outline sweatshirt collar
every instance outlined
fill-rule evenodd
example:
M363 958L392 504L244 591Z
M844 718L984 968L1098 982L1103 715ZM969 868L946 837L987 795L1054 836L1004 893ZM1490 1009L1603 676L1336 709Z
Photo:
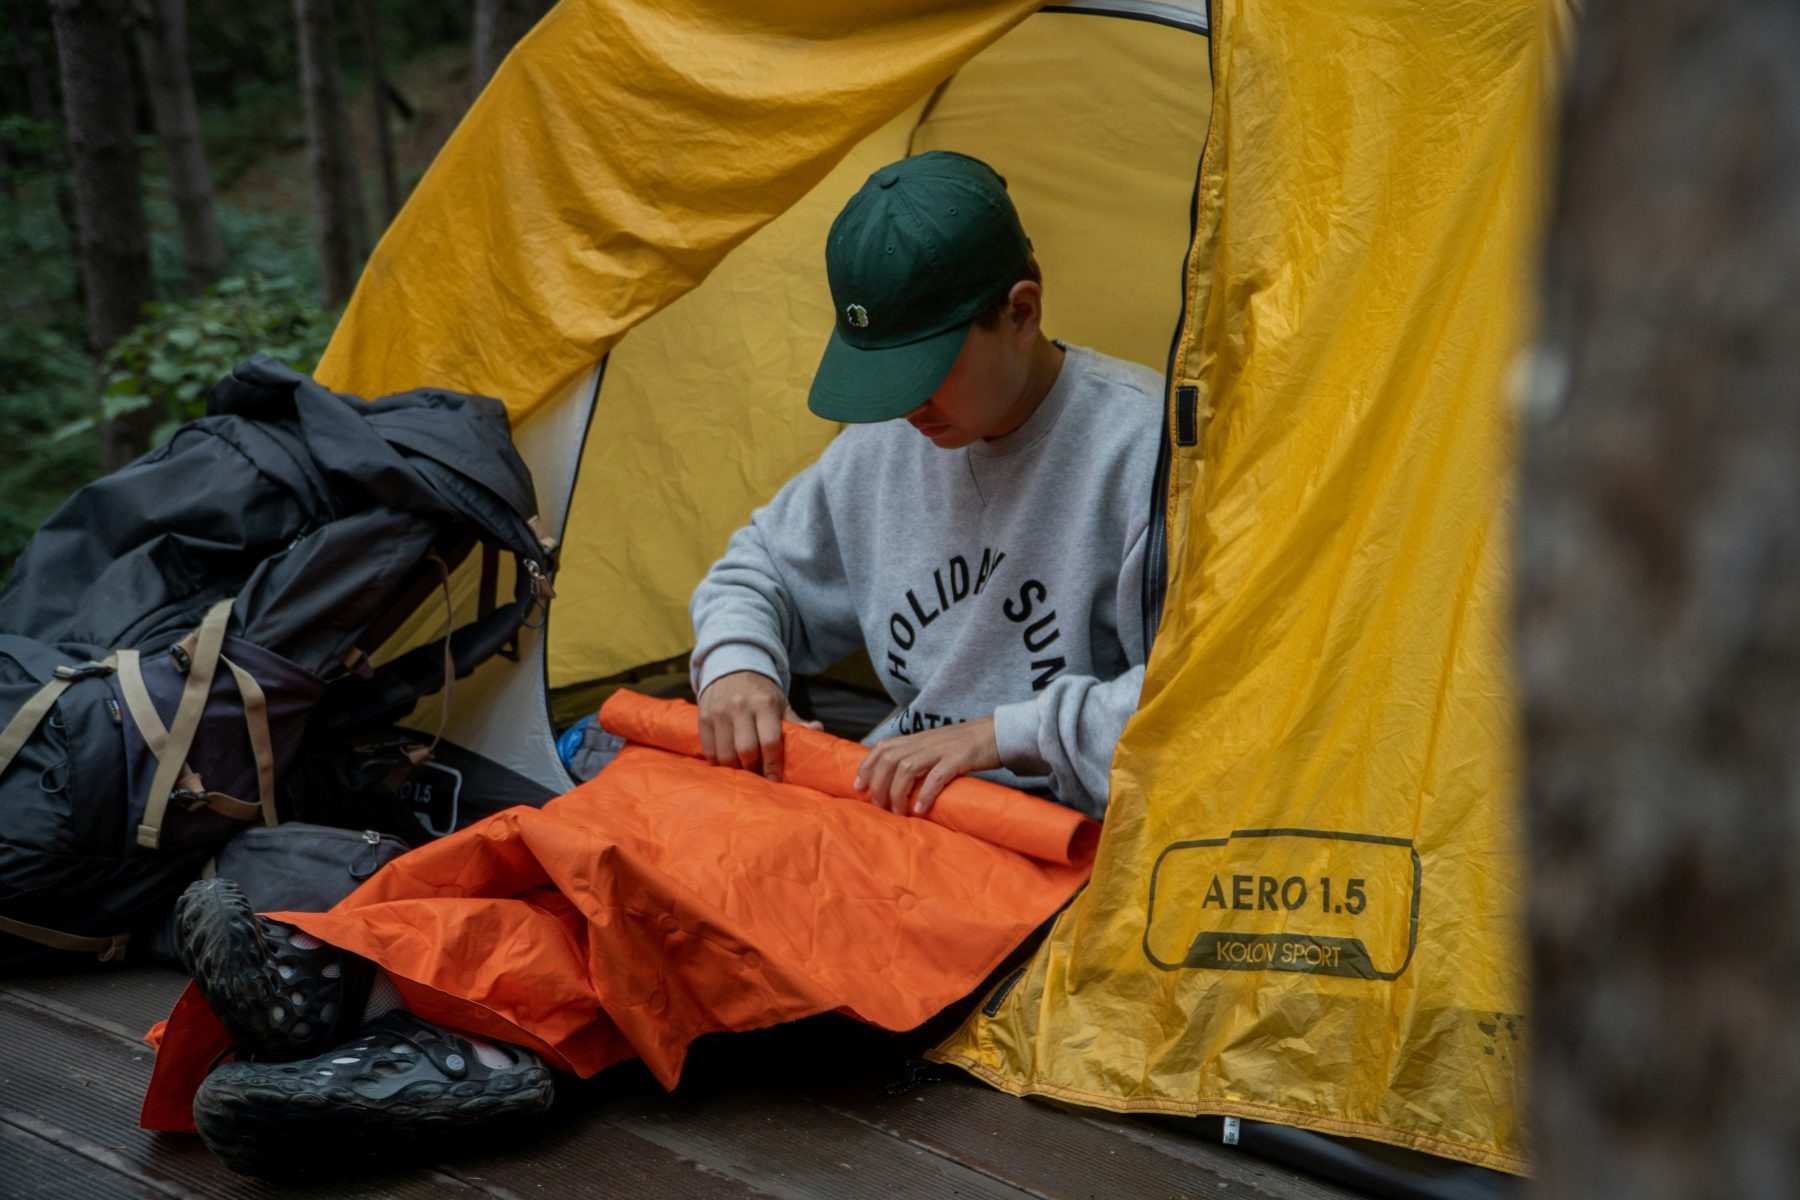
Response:
M1074 388L1074 379L1086 369L1086 350L1056 340L1055 344L1064 350L1065 358L1051 387L1030 417L1016 429L1001 437L978 440L967 447L969 454L983 457L1003 457L1029 447L1047 436L1061 415Z

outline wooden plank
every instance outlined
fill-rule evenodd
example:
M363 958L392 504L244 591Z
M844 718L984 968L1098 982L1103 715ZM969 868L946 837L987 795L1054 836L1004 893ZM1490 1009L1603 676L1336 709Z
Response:
M1083 1110L1078 1119L1105 1134L1136 1145L1149 1147L1202 1171L1228 1166L1235 1191L1220 1194L1265 1196L1296 1200L1359 1200L1367 1193L1297 1173L1286 1167L1241 1150L1208 1141L1180 1127L1178 1123L1116 1115L1093 1110Z
M576 1194L638 1200L770 1200L770 1194L612 1124L607 1108L612 1096L603 1088L558 1075L556 1104L530 1143L513 1150L483 1155L480 1159L442 1165L440 1170L469 1184L516 1196Z
M16 1126L28 1121L32 1132L78 1155L83 1147L101 1147L114 1156L117 1169L186 1194L225 1198L266 1197L269 1185L230 1173L193 1135L152 1134L137 1128L137 1112L150 1071L150 1048L59 1015L34 1009L12 994L0 994L0 1042L10 1049L0 1065L0 1097L7 1098L6 1123ZM490 1196L492 1192L433 1171L417 1170L363 1180L291 1187L282 1194L298 1197L390 1197L399 1200Z
M0 982L0 991L37 1001L39 1006L53 1010L80 1011L133 1039L141 1038L150 1026L166 1017L188 981L184 975L171 969L151 966L137 966L116 970L99 970L65 975L16 978Z
M128 1173L117 1173L88 1155L79 1154L58 1143L40 1137L0 1117L0 1163L6 1168L0 1174L0 1200L42 1200L46 1196L63 1200L159 1200L178 1193Z
M1040 1195L1278 1197L1284 1200L1356 1200L1362 1193L1304 1176L1170 1124L1013 1097L984 1086L963 1072L920 1062L915 1058L950 1026L893 1034L840 1017L825 1017L746 1035L704 1039L697 1043L678 1095L693 1100L731 1096L747 1081L812 1097L847 1119L863 1122L913 1148L951 1159L1002 1182Z
M466 1162L440 1165L439 1172L476 1190L510 1194L531 1194L566 1186L570 1179L605 1181L604 1195L693 1198L697 1200L754 1200L764 1194L609 1125L579 1081L563 1077L557 1080L562 1097L547 1122L543 1137L517 1149L485 1154ZM165 1014L187 981L175 972L151 968L10 981L0 985L0 994L24 1008L117 1042L120 1053L149 1061L138 1035L151 1021ZM141 1097L141 1082L131 1085L133 1106ZM135 1107L128 1128L135 1131Z
M1167 1152L1172 1135L1134 1139L1061 1108L1005 1095L964 1076L924 1083L898 1096L844 1089L818 1096L833 1111L1046 1197L1147 1196L1178 1198L1229 1195L1284 1200L1340 1200L1349 1194L1290 1175L1277 1179L1257 1161L1223 1147L1194 1140L1179 1157Z
M667 1098L642 1069L624 1065L589 1083L559 1077L560 1100L541 1141L440 1169L472 1189L527 1195L574 1180L615 1180L617 1195L719 1197L859 1195L888 1185L899 1194L931 1195L966 1184L971 1195L1236 1195L1304 1200L1342 1200L1356 1195L1164 1124L1013 1099L956 1073L894 1097L884 1087L909 1076L909 1060L930 1038L892 1034L840 1018L823 1018L754 1034L702 1039L676 1098ZM147 1077L149 1052L138 1040L143 1029L166 1013L186 981L173 970L142 969L0 982L0 1000L111 1044ZM131 1114L122 1127L134 1131L141 1081L129 1086Z
M1032 1194L919 1146L909 1146L869 1126L834 1113L794 1092L748 1088L701 1097L647 1094L621 1098L613 1107L610 1119L636 1135L785 1200L859 1200L872 1195L933 1200L948 1196L1010 1200Z

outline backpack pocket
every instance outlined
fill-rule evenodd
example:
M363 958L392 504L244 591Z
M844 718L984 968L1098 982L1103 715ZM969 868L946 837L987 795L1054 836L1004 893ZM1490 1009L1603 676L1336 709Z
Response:
M200 635L158 654L120 653L120 668L110 686L127 715L124 725L126 819L123 834L127 846L139 853L219 845L250 823L274 824L275 780L293 759L302 738L308 713L326 689L323 680L270 650L228 635L211 644ZM202 702L199 684L207 685Z
M125 813L119 784L123 776L123 754L117 707L112 701L101 670L72 679L11 754L0 777L0 896L29 889L37 855L114 856ZM56 678L55 668L77 668L81 658L38 644L39 655L0 645L0 726L5 726Z

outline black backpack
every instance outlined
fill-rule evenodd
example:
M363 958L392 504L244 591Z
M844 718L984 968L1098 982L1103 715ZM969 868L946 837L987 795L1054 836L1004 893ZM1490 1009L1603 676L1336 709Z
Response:
M0 597L0 970L38 964L70 951L119 958L130 931L159 916L227 839L250 824L277 821L277 783L302 751L391 725L425 697L507 647L549 599L553 542L539 535L531 476L512 445L504 407L493 399L425 389L367 402L335 393L265 357L247 361L212 389L207 416L184 426L161 448L78 491L32 538ZM448 602L450 572L479 547L482 555L480 615L442 639L372 668L369 656L435 593ZM511 601L494 597L502 552L515 556Z

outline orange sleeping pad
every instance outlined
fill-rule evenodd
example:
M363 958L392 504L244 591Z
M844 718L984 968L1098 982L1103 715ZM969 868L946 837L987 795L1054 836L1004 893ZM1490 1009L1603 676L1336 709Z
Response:
M780 783L703 761L694 705L619 692L601 710L602 725L629 743L598 777L539 809L516 807L400 857L327 914L274 914L319 938L370 959L392 976L412 1011L430 1022L536 1050L553 1066L585 1077L626 1058L640 1056L666 1088L675 1086L690 1042L705 1033L755 1029L836 1009L888 1029L907 1030L970 992L1023 938L1064 904L1089 875L1099 826L1072 810L999 785L966 778L950 784L925 818L896 816L861 799L851 786L864 746L790 724L785 726L786 780ZM141 1121L147 1129L192 1130L192 1094L231 1041L191 985L166 1022Z

